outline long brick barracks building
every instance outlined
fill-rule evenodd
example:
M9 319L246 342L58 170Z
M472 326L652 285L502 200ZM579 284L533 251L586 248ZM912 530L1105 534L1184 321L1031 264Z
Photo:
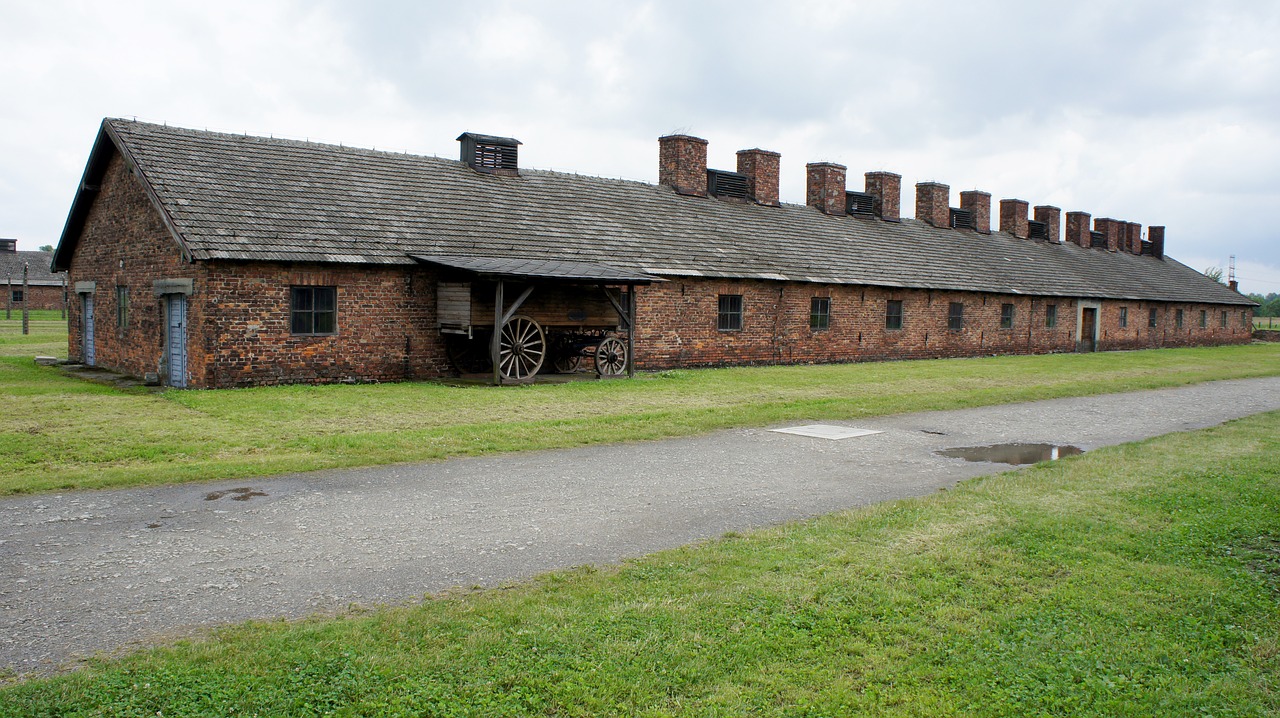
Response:
M757 149L740 151L735 173L706 168L706 140L682 135L660 137L658 185L518 168L516 140L464 133L459 161L303 142L213 133L108 118L103 122L52 263L70 273L72 358L183 387L233 387L296 382L391 381L481 372L497 381L523 380L543 372L596 370L605 375L674 367L843 361L1125 349L1248 342L1252 301L1165 255L1164 227L1138 225L1006 198L995 209L987 192L961 192L954 208L947 185L926 182L915 187L915 219L902 217L900 176L869 171L862 191L848 190L844 165L808 164L806 206L779 203L779 154Z

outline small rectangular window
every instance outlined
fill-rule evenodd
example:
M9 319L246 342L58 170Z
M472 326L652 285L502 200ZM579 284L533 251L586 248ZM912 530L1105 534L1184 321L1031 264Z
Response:
M824 330L829 328L830 322L830 297L812 297L811 302L810 325L811 330Z
M901 329L903 325L903 302L900 300L888 300L886 304L886 329Z
M962 330L964 325L964 304L959 302L951 302L949 306L948 315L948 323L947 325L949 330Z
M291 330L292 334L311 335L327 335L336 333L336 287L291 287Z
M1001 304L1001 312L1000 329L1012 329L1014 321L1014 305L1010 303Z
M12 303L22 303L24 299L24 295L23 290L19 289L12 289L11 292L11 299Z
M1128 320L1128 311L1127 307L1119 307L1119 324L1120 328L1127 328Z
M1228 313L1224 309L1221 313L1221 317L1220 324L1221 328L1226 328L1228 325Z
M718 317L717 328L722 331L737 331L743 328L743 297L739 295L733 295L721 294L718 301Z
M1052 328L1056 327L1057 312L1057 308L1056 304L1050 304L1046 306L1045 325L1048 328Z
M1201 310L1200 315L1200 328L1207 328L1207 310Z
M116 319L118 331L122 332L126 330L128 326L129 310L129 287L117 284L116 289Z
M1175 327L1179 329L1183 328L1184 318L1184 313L1182 309L1177 309L1175 315Z
M1155 308L1149 308L1148 325L1149 328L1156 328L1158 324L1158 310Z

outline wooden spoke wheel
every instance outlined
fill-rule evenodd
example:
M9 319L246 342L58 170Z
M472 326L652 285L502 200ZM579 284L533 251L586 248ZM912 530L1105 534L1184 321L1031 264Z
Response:
M502 327L499 350L499 372L504 379L520 380L530 378L540 370L547 353L547 345L545 333L535 320L525 315L515 315Z
M554 358L553 365L556 372L563 374L575 373L580 369L582 356L576 354L562 354Z
M616 337L607 337L597 345L594 355L596 372L603 377L620 376L625 372L628 360L626 344L620 339Z
M447 357L454 369L461 375L486 373L491 371L491 362L489 356L491 334L487 331L481 331L477 330L474 337L468 337L464 335L446 334L444 338Z

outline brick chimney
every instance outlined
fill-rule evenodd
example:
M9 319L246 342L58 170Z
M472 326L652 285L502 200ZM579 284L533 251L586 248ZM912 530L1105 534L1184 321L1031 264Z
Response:
M923 182L916 185L916 202L915 217L935 227L950 228L949 185L933 182Z
M846 166L838 164L821 162L823 163L807 163L806 168L807 183L806 188L806 205L817 208L828 215L842 216L846 215Z
M1034 209L1034 219L1046 225L1047 238L1050 243L1060 243L1061 239L1060 233L1061 229L1061 212L1060 208L1053 206L1036 206Z
M1152 256L1163 259L1164 255L1165 226L1150 226L1148 229L1148 239L1151 244L1151 252Z
M874 213L882 219L888 221L896 222L900 221L900 210L901 176L894 173L882 171L865 173L865 192L874 197Z
M737 152L737 172L747 176L748 188L751 197L759 204L779 207L779 181L780 153L754 148Z
M971 213L975 231L984 234L990 234L990 223L991 195L986 192L974 190L960 192L960 208Z
M1091 217L1089 213L1081 212L1067 212L1066 217L1066 241L1077 245L1083 248L1091 247L1090 222Z
M659 184L673 188L678 194L707 197L707 140L687 135L667 135L659 138L660 151L659 164Z
M1142 224L1131 222L1125 224L1125 251L1137 255L1141 254L1142 241L1141 236Z
M1106 246L1107 251L1114 252L1118 251L1120 246L1124 222L1109 218L1099 218L1094 220L1094 230L1103 234L1105 238Z
M1018 199L1001 199L1000 204L1000 231L1011 234L1019 238L1028 238L1028 212L1029 202Z

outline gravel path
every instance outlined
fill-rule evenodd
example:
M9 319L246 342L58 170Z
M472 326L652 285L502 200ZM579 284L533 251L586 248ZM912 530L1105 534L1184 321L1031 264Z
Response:
M127 648L217 624L277 616L298 617L348 606L403 602L451 587L495 584L556 568L614 561L722 534L896 498L922 495L1008 466L939 457L936 449L1006 442L1049 442L1089 449L1217 423L1280 407L1280 377L1204 384L1174 389L876 418L846 424L883 433L834 441L749 428L663 441L169 487L47 495L0 500L0 671L45 673L94 652Z

